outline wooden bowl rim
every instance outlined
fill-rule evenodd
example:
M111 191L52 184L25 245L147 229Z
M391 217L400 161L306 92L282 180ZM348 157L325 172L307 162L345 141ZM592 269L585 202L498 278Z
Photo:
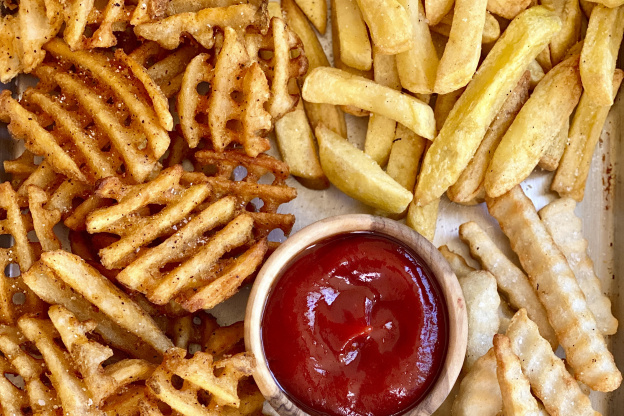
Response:
M360 231L369 231L389 236L401 242L414 250L430 268L442 291L446 302L449 322L449 334L447 355L439 376L428 394L415 406L402 413L407 416L429 416L439 407L449 394L461 370L466 352L467 338L467 315L464 298L458 281L447 262L434 245L414 230L401 223L387 218L364 214L349 214L330 217L307 226L288 238L269 258L259 272L252 288L246 310L244 328L246 349L254 354L256 362L256 369L253 376L260 390L271 405L281 416L310 416L306 412L297 406L281 389L270 372L263 349L261 337L261 322L267 297L275 283L282 269L292 259L312 244L329 237L339 234Z

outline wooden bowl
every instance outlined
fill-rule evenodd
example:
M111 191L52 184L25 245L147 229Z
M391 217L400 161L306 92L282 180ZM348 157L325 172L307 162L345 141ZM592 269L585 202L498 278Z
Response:
M357 231L370 231L394 238L412 249L429 266L441 289L448 309L449 329L448 348L446 358L440 373L434 385L425 397L414 407L407 410L404 414L411 416L427 416L432 414L447 397L459 374L465 357L467 340L467 315L463 295L457 279L447 262L434 246L422 236L408 227L394 220L370 215L354 214L327 218L306 227L287 239L270 257L260 271L252 288L246 311L245 322L245 342L247 350L252 352L256 359L256 369L254 378L260 390L271 405L281 416L309 416L306 412L293 403L281 389L271 374L264 353L261 336L261 323L267 298L283 269L290 261L309 246L334 235Z

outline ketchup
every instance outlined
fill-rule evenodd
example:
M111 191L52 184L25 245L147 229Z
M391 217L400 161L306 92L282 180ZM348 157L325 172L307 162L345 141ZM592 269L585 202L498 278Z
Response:
M291 262L280 277L267 300L262 323L262 341L269 368L275 379L288 396L308 413L318 415L355 416L359 415L390 416L407 410L417 404L434 384L445 358L448 340L447 311L441 291L430 270L418 255L397 241L375 233L359 232L334 236L308 248Z

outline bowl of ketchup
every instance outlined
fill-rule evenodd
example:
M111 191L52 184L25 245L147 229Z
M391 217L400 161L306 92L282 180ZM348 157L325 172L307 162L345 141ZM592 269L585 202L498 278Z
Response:
M459 283L446 261L434 246L417 232L396 221L369 215L354 214L327 218L303 229L292 236L273 253L259 272L251 292L245 319L245 343L256 359L255 381L273 408L282 416L362 416L431 415L448 395L460 372L466 351L467 321L465 304Z

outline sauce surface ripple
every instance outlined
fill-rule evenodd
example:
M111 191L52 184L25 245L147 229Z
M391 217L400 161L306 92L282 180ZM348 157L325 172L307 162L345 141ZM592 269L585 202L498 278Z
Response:
M447 312L441 291L427 266L411 249L382 235L371 233L348 233L330 238L308 248L288 265L267 300L262 323L263 346L270 370L284 391L310 414L390 416L405 411L417 403L431 388L444 361L448 342Z

